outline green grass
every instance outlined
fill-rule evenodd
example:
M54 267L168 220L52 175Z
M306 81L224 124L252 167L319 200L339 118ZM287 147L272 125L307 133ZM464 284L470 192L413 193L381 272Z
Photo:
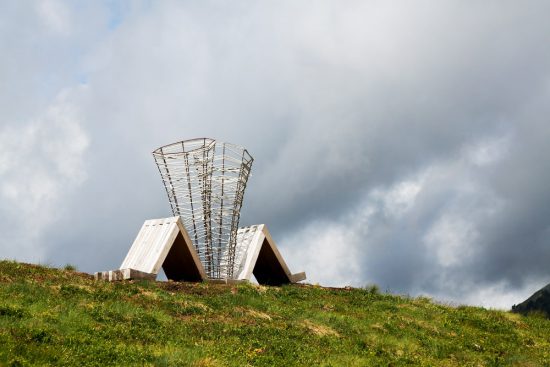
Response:
M550 321L537 315L526 317L506 312L473 307L451 307L435 303L426 298L402 297L379 293L376 288L362 289L331 289L314 286L263 287L250 285L230 286L226 285L165 282L96 282L87 274L13 262L1 261L0 266L0 366L50 365L75 366L97 366L118 365L135 366L384 366L550 366Z

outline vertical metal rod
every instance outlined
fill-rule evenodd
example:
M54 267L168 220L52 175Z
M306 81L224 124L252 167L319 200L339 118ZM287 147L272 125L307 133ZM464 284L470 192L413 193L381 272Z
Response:
M174 215L180 215L192 238L209 278L233 278L235 271L237 233L246 184L250 175L253 159L244 148L206 138L201 138L178 142L155 150L153 154L164 184Z
M178 203L175 191L171 177L170 173L168 169L168 165L165 158L165 156L163 153L162 158L163 156L163 161L166 172L166 176L168 177L169 183L171 189L172 195L173 201L174 199L175 209L177 210L179 206L178 207ZM176 215L174 212L174 206L172 206L172 208L174 215Z

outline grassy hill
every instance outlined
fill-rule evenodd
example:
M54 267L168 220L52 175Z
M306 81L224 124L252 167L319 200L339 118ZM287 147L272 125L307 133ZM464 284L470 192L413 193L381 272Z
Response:
M408 365L445 366L550 366L550 321L538 315L527 316L472 307L451 307L434 303L426 298L412 298L381 294L374 289L329 289L316 286L286 286L281 288L244 285L237 286L164 282L135 282L115 283L95 282L88 274L4 261L0 265L0 366L49 365L77 366L138 365L178 366L291 366L295 365L322 366Z

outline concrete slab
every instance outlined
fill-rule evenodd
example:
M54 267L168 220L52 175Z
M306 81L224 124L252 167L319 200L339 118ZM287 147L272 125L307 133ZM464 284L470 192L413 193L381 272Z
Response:
M166 218L154 219L145 221L119 269L106 272L100 272L95 274L96 279L111 281L129 279L156 279L161 266L169 280L201 281L206 279L204 268L184 227L179 216Z
M155 280L162 266L168 279L178 281L208 281L213 283L234 284L250 281L253 274L259 284L268 285L279 285L298 282L307 279L304 272L293 274L289 269L270 234L265 224L251 226L238 229L234 268L235 277L231 279L208 279L201 262L179 216L155 219L145 221L119 269L95 273L96 280L116 281L132 279Z
M250 280L253 273L259 284L272 285L279 285L298 282L306 279L306 273L302 273L292 274L278 249L265 224L260 224L247 227L239 228L237 235L237 279Z

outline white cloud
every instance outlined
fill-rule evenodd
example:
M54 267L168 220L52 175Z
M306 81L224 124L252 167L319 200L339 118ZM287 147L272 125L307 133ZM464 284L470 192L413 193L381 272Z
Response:
M325 286L342 286L347 285L362 286L361 279L360 258L369 254L361 253L357 245L358 241L357 234L352 225L348 223L330 223L312 223L281 241L283 255L289 264L292 271L306 271L307 282L321 284Z
M506 307L505 302L526 292L509 290L504 282L498 286L491 284L481 284L475 273L469 275L467 268L479 255L486 245L481 239L480 226L493 220L502 210L504 203L491 190L484 181L477 178L477 162L466 159L472 150L464 149L462 154L442 161L438 161L391 185L375 187L357 200L354 206L341 216L321 222L312 222L283 240L282 245L295 264L308 270L308 280L328 285L352 285L359 286L371 283L378 283L395 291L418 295L439 294L442 300L458 303L479 304L496 307ZM485 163L486 167L497 163L497 159ZM387 274L392 274L393 282L383 283L390 278ZM409 274L404 268L409 268L414 275Z
M416 198L422 189L423 181L423 177L416 180L406 180L398 183L388 188L373 190L370 194L371 200L380 200L383 204L383 210L386 216L396 218L401 216L407 212L414 204Z
M331 286L341 286L345 285L362 286L372 283L372 279L365 279L365 273L369 273L370 269L364 269L364 259L371 256L371 249L379 245L371 232L375 216L381 215L390 220L395 220L405 215L407 211L413 208L415 199L422 187L422 178L414 178L395 184L388 188L375 188L364 197L359 197L355 205L346 213L340 217L329 220L312 222L285 238L281 242L285 252L293 265L307 269L308 281Z
M474 224L461 216L457 215L453 216L448 214L443 214L429 229L424 238L424 242L426 245L426 250L435 254L439 265L446 267L461 264L468 261L475 253L475 247L478 234Z
M489 139L485 139L469 145L464 148L463 155L473 164L481 167L496 163L499 160L504 159L509 152L509 148L511 144L512 134L510 133L503 136L499 136Z
M23 260L43 260L48 250L48 244L43 243L40 236L56 222L60 214L65 210L64 197L80 185L87 178L84 157L90 141L82 126L78 109L67 100L68 91L61 93L47 110L41 115L30 121L15 125L9 125L0 129L0 204L0 216L15 225L3 227L3 236L0 246L4 257L11 257Z
M522 302L543 286L548 279L537 279L530 282L530 284L518 289L512 289L504 282L498 282L492 285L477 287L471 287L469 291L464 292L464 296L459 299L463 304L474 305L491 308L506 310L510 310L512 305L521 303Z
M36 3L37 11L46 26L55 33L62 35L69 35L72 30L72 22L70 10L62 1L54 0L41 0Z

